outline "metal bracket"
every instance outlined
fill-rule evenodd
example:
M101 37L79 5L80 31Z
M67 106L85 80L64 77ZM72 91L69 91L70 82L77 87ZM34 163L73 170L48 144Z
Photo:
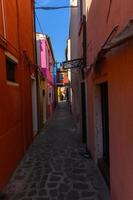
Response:
M7 49L7 43L5 39L0 35L0 46L5 49Z
M64 69L68 69L79 68L83 67L84 61L83 63L83 58L78 58L80 59L76 59L62 62L61 65L63 68Z

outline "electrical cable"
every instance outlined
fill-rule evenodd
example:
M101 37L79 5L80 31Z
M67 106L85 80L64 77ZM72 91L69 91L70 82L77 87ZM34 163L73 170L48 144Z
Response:
M77 8L79 6L63 6L51 7L41 6L39 7L35 7L35 9L49 10L55 10L59 9L72 8Z
M40 22L38 16L37 18L37 14L35 12L35 16L37 20L39 26L42 33L44 34L44 32Z

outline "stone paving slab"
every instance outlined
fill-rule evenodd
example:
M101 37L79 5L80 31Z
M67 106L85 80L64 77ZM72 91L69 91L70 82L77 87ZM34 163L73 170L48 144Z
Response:
M11 179L5 190L7 196L6 200L109 200L108 190L104 181L99 171L95 165L93 160L84 158L81 154L85 149L85 146L81 142L80 134L79 136L75 129L72 117L68 110L68 105L65 103L61 103L58 107L55 112L47 127L37 136L34 142L29 149L27 153L16 170Z

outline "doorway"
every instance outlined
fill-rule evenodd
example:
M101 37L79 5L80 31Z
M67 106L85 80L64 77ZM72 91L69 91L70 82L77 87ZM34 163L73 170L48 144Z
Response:
M37 111L38 113L37 108L37 92L36 83L36 79L32 79L32 115L33 129L33 136L35 136L37 134L38 130L38 120Z
M86 93L85 82L81 82L81 99L82 113L82 140L85 145L87 142L87 132L86 117Z
M110 180L109 176L110 166L109 147L109 118L108 99L108 83L106 82L99 84L96 89L96 141L97 155L98 165L108 185L110 185Z
M103 141L103 157L104 161L108 164L106 165L109 165L109 126L108 111L108 87L107 83L103 83L102 85L101 83L101 102L102 118L102 125Z
M43 98L43 122L45 125L46 121L46 98L45 89L43 89L42 93L43 91L43 96L42 94Z

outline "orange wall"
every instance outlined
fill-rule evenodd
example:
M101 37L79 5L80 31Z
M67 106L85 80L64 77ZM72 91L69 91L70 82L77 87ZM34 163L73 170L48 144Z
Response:
M126 199L131 200L133 199L133 192L132 188L133 180L133 142L133 108L132 104L133 100L133 95L132 91L133 87L133 70L132 66L133 60L132 53L133 55L132 47L133 49L133 43L129 48L123 47L126 49L122 49L119 53L117 58L117 54L112 60L115 64L110 75L110 131L111 135L110 136L110 143L114 145L111 146L111 166L112 188L112 199L122 200ZM115 68L116 65L116 70Z
M8 1L10 0L6 0L4 1L5 11L6 24L7 40L11 42L9 43L12 43L14 47L18 49L18 40L17 21L18 18L17 11L16 1L14 0Z
M17 7L16 0L4 1L4 6L6 17L6 27L7 39L8 43L6 51L10 52L14 56L18 59L18 64L16 68L17 74L17 84L13 85L8 83L6 79L6 71L5 54L4 49L0 48L0 64L1 68L0 73L0 92L1 96L0 101L0 190L4 187L16 166L19 162L24 154L24 152L32 141L32 119L31 86L31 79L30 77L31 73L30 66L28 62L24 56L22 56L22 51L26 50L30 60L33 64L34 62L33 33L33 22L31 6L31 1L18 0L18 6ZM0 27L2 27L1 14L0 16ZM0 5L1 8L1 2Z
M6 183L10 175L11 171L15 168L17 161L21 158L23 151L23 146L22 141L23 141L21 129L21 113L20 111L21 107L20 94L19 90L20 90L19 86L11 86L6 84L5 73L5 56L2 55L2 51L0 51L0 65L2 69L1 71L0 82L0 91L1 95L0 102L0 150L0 161L1 159L0 166L0 188Z
M126 200L124 199L133 200L133 192L132 188L133 182L133 146L133 108L132 104L133 100L133 69L132 65L133 61L133 42L130 42L125 45L121 46L120 48L116 49L109 54L104 62L99 67L98 72L88 73L87 77L89 86L88 91L89 96L88 100L89 106L88 105L89 115L89 133L88 137L91 149L92 154L95 158L95 125L95 89L96 85L103 82L107 80L109 87L109 123L110 145L110 168L111 190L111 200Z
M2 11L2 5L0 3L0 17L1 15L0 20L0 34L3 35L3 24Z
M19 0L18 3L18 7L21 12L20 11L19 18L19 29L20 39L20 43L21 51L23 50L27 50L30 58L33 62L34 58L34 40L33 27L33 0L28 0L30 1L24 0Z
M111 200L133 200L133 192L132 188L133 182L133 133L133 104L132 106L133 98L133 65L133 42L130 42L118 48L113 49L110 54L108 52L107 58L102 62L100 66L97 66L97 70L91 70L86 74L88 93L88 145L94 158L96 158L96 136L95 129L96 125L95 106L95 95L97 83L98 84L108 80L109 104L109 122L110 144L110 168L111 196ZM112 3L108 20L107 18L109 7L109 1L104 0L100 1L94 0L86 0L86 5L88 5L86 10L87 14L87 66L89 66L93 63L99 51L114 27L118 25L118 29L117 34L128 24L129 20L133 18L133 0L112 0Z
M68 84L69 83L68 76L68 72L66 71L67 72L63 71L58 71L57 74L57 83L62 84ZM60 74L63 74L63 79L61 80L60 78Z
M19 72L20 76L21 86L22 94L21 98L23 106L22 113L22 118L24 126L23 127L23 134L25 139L24 143L25 147L25 151L27 149L32 140L32 107L31 98L32 100L31 93L31 86L32 82L30 77L31 75L30 64L29 62L35 63L34 62L34 42L33 23L33 1L20 0L18 1L19 19L19 26L18 24L19 32L19 42L21 54L22 54L22 52L26 50L28 57L29 61L26 60L22 55L21 58L21 68Z

